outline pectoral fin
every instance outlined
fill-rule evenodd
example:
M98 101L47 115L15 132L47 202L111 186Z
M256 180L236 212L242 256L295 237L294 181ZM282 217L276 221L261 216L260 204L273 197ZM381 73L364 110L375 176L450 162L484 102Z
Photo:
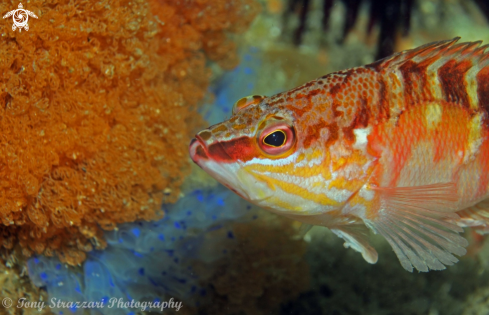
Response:
M313 226L312 224L308 224L303 222L299 223L301 224L299 228L297 229L297 233L294 237L294 239L299 239L297 240L304 239L306 235L309 231L310 231Z
M331 227L331 231L341 238L345 240L344 246L346 248L350 247L355 250L361 253L363 257L368 263L375 264L378 259L378 255L375 249L369 244L368 239L368 231L365 226L361 225L343 225L332 228Z
M350 216L343 216L331 213L323 213L315 215L299 215L287 214L287 216L295 220L302 222L301 230L307 232L311 225L311 224L316 225L323 226L328 228L339 237L345 240L344 246L353 248L355 250L361 253L364 259L371 264L375 264L377 261L378 255L375 249L368 242L369 233L368 229L364 224L362 220L358 218Z
M457 233L463 232L462 228L452 223L460 219L455 212L456 193L454 184L448 183L412 187L388 188L374 188L380 195L382 207L374 218L364 220L366 224L376 232L384 236L391 246L405 269L412 272L413 267L420 271L426 272L430 270L444 270L446 265L452 265L459 260L452 254L463 256L466 252L465 247L469 243Z
M472 227L477 233L482 234L489 234L489 199L486 199L473 206L458 212L457 213L461 218L457 221L457 225L464 227Z

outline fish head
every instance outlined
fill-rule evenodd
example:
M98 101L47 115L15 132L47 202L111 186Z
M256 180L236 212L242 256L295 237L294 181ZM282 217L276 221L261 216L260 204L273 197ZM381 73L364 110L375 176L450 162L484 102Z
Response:
M321 128L319 133L311 132L311 126L300 113L285 104L271 104L271 98L256 95L241 99L234 105L232 117L226 121L212 126L199 132L190 144L190 156L195 163L221 183L245 199L259 206L277 212L293 214L307 214L322 213L339 209L360 187L353 187L347 182L351 179L356 180L351 168L342 174L339 164L345 165L345 158L340 156L349 150L337 145L338 135L335 128ZM338 150L341 152L332 154L331 150ZM333 161L336 156L342 161Z

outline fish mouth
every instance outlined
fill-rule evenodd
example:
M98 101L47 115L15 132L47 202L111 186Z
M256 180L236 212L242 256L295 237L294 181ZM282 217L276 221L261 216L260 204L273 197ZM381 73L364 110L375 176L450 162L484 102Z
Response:
M190 143L189 148L189 154L193 162L200 166L201 161L209 160L209 157L204 143L201 138L197 135L196 134L196 138L193 138Z
M230 162L219 162L212 158L212 152L209 151L208 143L205 141L197 134L194 139L192 139L189 145L189 154L194 163L195 163L207 173L223 185L242 198L256 205L263 207L265 202L273 196L273 194L263 195L261 193L259 198L257 192L258 187L253 187L255 184L253 178L246 172L241 171L243 166L240 161ZM210 138L210 143L215 143L215 139Z
M237 167L230 164L224 165L215 161L211 158L204 140L197 134L194 139L192 139L189 145L189 154L193 162L195 163L219 182L238 195L245 200L251 200L245 189L243 189L236 174L237 170Z

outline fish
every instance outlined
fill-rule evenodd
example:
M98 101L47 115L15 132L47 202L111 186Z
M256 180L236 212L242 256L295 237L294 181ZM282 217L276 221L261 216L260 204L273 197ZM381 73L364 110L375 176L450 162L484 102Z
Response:
M378 261L378 253L370 243L371 231L384 237L397 256L402 267L408 271L442 270L458 261L466 252L468 242L461 233L470 226L480 233L489 233L489 62L488 45L481 46L481 41L460 43L458 38L426 44L417 48L403 51L367 65L331 73L284 92L271 96L252 95L238 100L234 105L229 119L198 132L188 148L191 159L206 172L243 198L260 207L306 224L324 226L345 241L344 245L358 251L367 262L373 264Z

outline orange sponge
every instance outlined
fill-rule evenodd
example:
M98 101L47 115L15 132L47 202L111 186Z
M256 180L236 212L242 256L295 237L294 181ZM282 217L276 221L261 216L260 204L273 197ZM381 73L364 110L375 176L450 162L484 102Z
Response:
M249 24L257 10L252 0L211 0L177 1L172 0L84 1L51 0L27 3L24 8L37 15L39 19L29 18L29 31L12 31L12 19L1 20L0 29L0 145L0 244L7 249L20 244L25 255L33 253L51 255L57 253L62 261L74 265L84 260L86 251L104 246L101 229L113 229L117 223L157 217L162 201L175 201L179 193L178 189L188 168L187 148L190 137L200 120L194 109L205 93L210 74L206 64L207 59L215 60L224 67L233 67L237 61L234 43L228 39L227 33L241 31ZM0 4L2 14L17 8L18 2L4 1Z

